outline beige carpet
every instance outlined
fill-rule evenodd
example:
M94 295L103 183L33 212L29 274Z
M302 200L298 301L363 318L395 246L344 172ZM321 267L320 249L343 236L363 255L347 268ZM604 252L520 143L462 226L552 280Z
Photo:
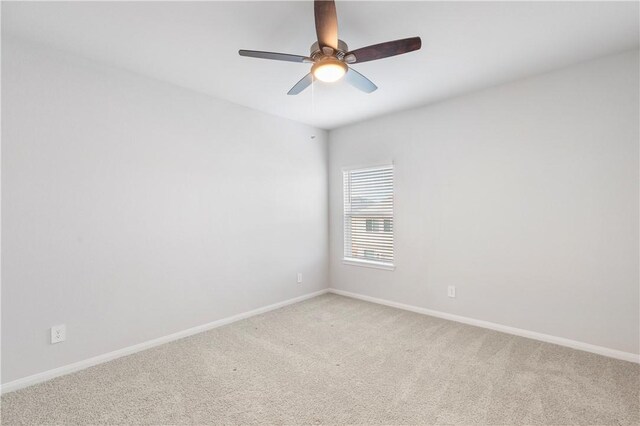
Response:
M3 424L243 424L255 423L306 424L640 424L640 369L639 365L334 295L325 295L310 300L8 394L2 397Z

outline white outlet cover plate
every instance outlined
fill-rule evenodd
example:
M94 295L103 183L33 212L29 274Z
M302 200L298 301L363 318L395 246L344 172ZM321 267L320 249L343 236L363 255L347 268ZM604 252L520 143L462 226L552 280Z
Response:
M454 298L456 297L456 293L455 286L448 286L448 296L452 298Z
M66 327L63 323L62 325L53 326L51 329L51 343L53 344L61 342L66 340Z

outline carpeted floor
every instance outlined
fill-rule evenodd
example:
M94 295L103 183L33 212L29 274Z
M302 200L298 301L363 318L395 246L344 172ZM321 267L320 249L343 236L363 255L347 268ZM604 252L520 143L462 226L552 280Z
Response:
M633 424L640 423L640 366L558 346L329 294L136 354L2 396L2 424L263 424Z

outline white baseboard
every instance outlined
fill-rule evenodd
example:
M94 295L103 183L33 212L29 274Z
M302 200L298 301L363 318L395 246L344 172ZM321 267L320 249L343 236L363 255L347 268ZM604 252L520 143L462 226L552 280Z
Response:
M640 363L640 355L568 339L551 335L526 330L490 322L447 313L377 298L336 289L330 287L329 292L340 295L400 309L453 321L515 335L567 347L613 358L636 363Z
M318 291L294 298L242 313L188 329L131 346L57 368L15 380L1 385L0 392L6 393L39 383L93 366L170 342L176 340L206 331L244 319L270 311L327 293L328 289Z
M372 297L331 288L290 299L212 322L114 351L54 369L32 375L3 384L0 388L0 393L6 393L39 383L141 351L244 319L312 298L329 292L344 296L418 313L515 335L564 346L630 362L640 363L639 355L568 339L475 319Z

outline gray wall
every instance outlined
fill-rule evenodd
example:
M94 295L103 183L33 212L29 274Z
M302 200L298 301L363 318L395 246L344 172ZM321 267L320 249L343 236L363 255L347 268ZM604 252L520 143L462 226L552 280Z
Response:
M638 354L639 317L638 258L638 51L610 57L440 103L332 131L328 148L325 132L39 46L4 37L2 47L2 383L7 382L324 288L330 280L335 288L590 343ZM396 164L396 270L392 272L342 264L341 167L392 161ZM68 341L55 345L48 344L48 327L62 323L68 326ZM458 298L446 298L446 285L456 285ZM304 273L304 284L295 284L298 271Z
M330 275L333 288L580 341L632 353L639 353L638 176L639 107L638 56L637 50L486 90L427 107L367 121L330 132ZM395 226L396 270L392 272L342 264L343 242L341 167L355 165L378 164L393 160L395 164ZM447 298L447 285L456 285L457 299Z
M2 52L2 383L322 289L328 285L327 149L325 132L68 55L3 37ZM48 343L48 328L61 322L67 325L68 341L54 345ZM296 284L296 272L303 272L304 283Z

